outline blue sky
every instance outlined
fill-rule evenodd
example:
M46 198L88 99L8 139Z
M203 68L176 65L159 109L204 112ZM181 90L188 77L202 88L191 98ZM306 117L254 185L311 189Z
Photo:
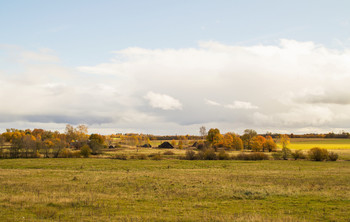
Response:
M20 45L28 49L47 48L55 50L58 55L62 57L63 62L71 65L82 64L86 62L96 63L109 57L111 51L135 46L145 48L178 48L197 47L197 41L203 41L212 40L227 44L251 45L256 44L273 44L281 38L292 39L300 41L312 41L336 48L341 47L337 41L347 41L350 33L349 22L350 1L203 1L96 1L79 0L71 1L39 1L35 0L27 1L0 1L0 25L3 29L0 39L3 44L11 44Z
M7 107L0 108L0 129L13 127L24 128L41 127L51 129L63 129L65 124L87 123L92 131L106 133L118 131L166 134L197 133L199 126L218 127L226 131L242 132L246 128L254 128L261 131L310 132L322 132L334 130L348 129L346 113L349 109L347 99L334 101L328 96L331 91L337 99L348 94L347 88L339 83L347 81L350 71L347 65L350 43L350 1L141 1L42 1L8 1L0 0L0 71L3 100L14 100L18 103L26 103L19 112L15 102L10 102ZM287 86L275 89L260 87L260 83ZM305 86L294 78L298 75L307 82L314 82ZM320 117L308 122L308 115L319 112ZM17 95L6 95L5 87L8 91L19 91ZM27 98L21 100L23 93L27 94ZM96 89L95 95L89 94ZM265 102L267 96L270 100Z

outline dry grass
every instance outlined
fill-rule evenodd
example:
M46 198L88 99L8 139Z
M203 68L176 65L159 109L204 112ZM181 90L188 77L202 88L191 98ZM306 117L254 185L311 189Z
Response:
M333 162L287 161L259 161L255 162L239 161L229 161L141 160L87 159L18 159L14 160L0 160L0 221L143 221L347 221L350 216L350 162L345 161Z

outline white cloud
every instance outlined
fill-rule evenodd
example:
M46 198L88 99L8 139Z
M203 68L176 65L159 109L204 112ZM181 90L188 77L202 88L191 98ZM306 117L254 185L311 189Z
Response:
M154 108L159 108L165 110L180 110L182 109L182 105L179 100L176 99L168 95L164 94L159 94L151 91L147 93L147 94L144 98L148 100L150 105Z
M239 101L235 101L231 104L229 104L225 105L226 108L233 109L257 109L258 107L254 105L253 105L249 102Z
M207 99L205 99L205 103L209 105L216 106L221 106L221 104L217 102Z

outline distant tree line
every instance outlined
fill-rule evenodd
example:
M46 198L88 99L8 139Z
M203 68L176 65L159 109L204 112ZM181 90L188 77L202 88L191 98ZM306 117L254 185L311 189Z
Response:
M268 133L258 134L254 129L246 129L242 135L231 132L221 134L219 129L213 128L208 131L203 125L199 130L200 136L188 135L162 136L158 136L147 134L141 134L131 133L123 134L119 133L110 135L88 134L88 127L85 125L78 125L77 127L67 124L64 132L35 129L18 130L13 128L7 129L5 133L0 134L0 158L34 158L39 157L48 158L71 157L87 157L91 155L97 155L102 153L105 148L116 148L124 146L138 147L148 145L147 147L151 147L152 140L170 140L171 145L180 149L187 147L195 146L200 150L213 149L215 153L219 149L259 152L277 152L277 141L281 144L282 151L279 151L276 156L280 155L282 159L291 154L291 152L287 147L290 142L290 138L349 138L349 133L343 132L336 134L332 132L325 134L305 134L301 135Z
M107 146L108 137L97 134L88 135L88 128L84 125L79 125L75 128L68 124L65 129L65 133L61 133L57 131L52 132L48 130L38 129L31 130L29 129L23 130L13 129L8 129L0 135L0 158L32 158L43 157L47 158L70 157L88 156L91 154L97 154L101 153L101 150Z

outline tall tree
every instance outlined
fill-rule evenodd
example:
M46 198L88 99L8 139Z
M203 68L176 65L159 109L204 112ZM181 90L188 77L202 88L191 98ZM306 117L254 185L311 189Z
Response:
M280 137L280 142L282 146L282 148L287 148L287 147L290 143L290 137L289 139L288 135L284 134L281 134Z
M255 130L251 129L247 129L243 131L245 132L244 133L242 137L243 142L245 150L246 149L251 150L252 148L252 146L253 138L257 136L257 132Z
M223 145L223 137L220 133L220 130L216 128L214 129L212 128L208 131L207 140L211 145L215 146L219 146Z

